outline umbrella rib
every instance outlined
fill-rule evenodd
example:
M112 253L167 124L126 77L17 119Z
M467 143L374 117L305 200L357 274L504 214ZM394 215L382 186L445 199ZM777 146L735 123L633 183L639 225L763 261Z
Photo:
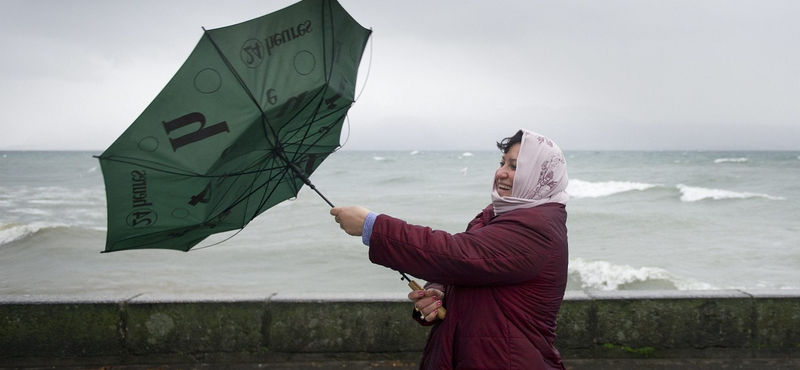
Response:
M309 135L307 131L299 143L298 148L295 152L291 153L296 156L299 155L303 155L308 153L312 147L316 146L330 131L327 131L318 135ZM312 142L307 145L306 144L305 140L313 136L318 137ZM340 109L328 115L333 115L344 109ZM343 120L346 115L343 115L339 120ZM300 149L304 147L304 145L306 149L302 151ZM295 132L300 132L300 129L298 128ZM306 127L310 128L310 124ZM339 123L338 119L336 124Z
M279 158L285 161L289 168L294 163L284 156L277 152L279 150L283 153L283 148L280 142L278 135L269 123L266 114L242 78L236 71L233 66L206 29L203 28L204 33L214 47L220 57L229 69L251 100L259 110L264 123L262 126L269 129L273 133L274 142L271 140L269 135L265 135L265 138L274 149ZM321 93L324 97L324 91L327 91L330 80L330 76L326 65L325 70L325 78L326 84L324 89ZM319 104L313 115L314 118L319 110ZM327 200L318 190L318 194ZM308 179L301 176L304 181ZM301 141L301 145L305 138L305 136ZM323 41L323 48L325 48L325 44ZM320 100L320 105L324 100ZM307 129L310 130L310 124ZM298 153L292 153L296 156Z
M241 195L236 201L222 209L222 211L215 215L211 215L206 219L207 221L227 212L243 202L247 201L251 195L255 193L262 188L269 185L273 181L282 173L278 172L278 175L272 175L272 172L283 167L269 167L267 168L262 168L254 170L224 175L214 176L217 177L247 175L253 175L255 176L252 182L248 185L249 191ZM260 175L267 173L268 171L270 174L265 182L257 187L253 188ZM218 203L212 208L216 210L220 203ZM258 167L250 164L249 168L256 168ZM254 216L249 218L251 220L256 216ZM226 192L230 190L230 187Z
M322 31L323 36L322 38L323 56L328 56L328 43L327 45L328 28L330 28L330 32L331 40L335 40L335 35L333 29L333 16L332 3L328 1L323 5L323 9L327 10L327 17L324 13L321 20L323 20ZM327 62L329 58L323 57L324 80L325 80L324 88L321 92L322 97L324 98L325 94L329 88L332 75L333 66L336 56L332 55L330 59L330 67ZM320 99L318 104L314 110L313 114L307 123L312 123L316 121L317 116L325 99ZM311 127L311 124L306 124L305 132L300 142L300 148L305 142L306 138L308 138ZM325 23L326 21L332 26L326 27ZM294 153L296 156L299 152L299 149L298 152Z
M274 142L269 135L264 135L272 147L285 153L285 148L280 145L281 141L278 134L269 123L266 114L255 97L239 74L236 71L221 49L207 30L203 28L204 32L220 57L229 69L251 100L259 110L263 119L266 134L267 129L273 134ZM317 96L325 94L329 87L333 68L334 58L330 58L330 66L327 62L327 58L323 58L324 74L325 83L323 90L318 93ZM311 127L310 123L315 122L321 107L325 99L320 99L316 108L311 118L305 124L305 133L299 141L299 147L302 147L309 135ZM298 156L307 153L307 151L298 151L292 152L292 159L278 154L278 157L286 161L287 166L291 166ZM323 20L333 24L333 17L332 4L327 1L327 16L323 15ZM322 31L323 33L323 54L328 55L327 34L327 29L323 23ZM336 38L331 28L331 39ZM316 99L311 98L307 106ZM314 141L312 145L320 140L321 138ZM301 110L298 110L297 116Z
M206 178L217 178L233 176L250 175L254 175L257 177L262 173L275 171L284 167L272 167L234 173L229 173L221 175L203 175L196 173L184 173L162 169L137 163L131 160L136 158L112 156L97 158L122 163L138 165L146 169L179 176ZM204 222L207 222L230 210L242 202L247 200L249 196L269 184L280 176L285 176L285 171L281 171L274 175L270 175L266 182L247 193L243 195L235 202L218 213L214 213L205 218ZM257 210L261 208L266 201L274 192L278 188L273 188L273 190L260 202L255 214L246 216L251 220L258 215ZM219 203L212 208L216 210ZM254 179L253 183L257 182ZM146 161L149 162L156 163L151 161ZM280 183L282 180L278 180ZM251 183L251 189L253 184Z
M326 83L322 94L328 90L333 73L335 55L330 60L330 65L327 64L328 58L323 58L324 64L323 62L325 78L324 78ZM327 37L327 33L330 32L331 36L331 40L335 40L335 31L333 26L327 27L323 24L322 30L323 36L323 54L327 55L328 50ZM326 2L327 6L327 15L322 15L323 22L327 20L332 26L333 22L333 17L332 2ZM305 127L305 132L300 141L299 149L305 143L306 139L310 137L309 133L312 125L308 124ZM318 105L308 123L312 123L317 121L317 115L320 111L324 100L320 100ZM325 135L324 133L320 137L308 146L309 148L319 142ZM293 153L295 157L299 154L306 154L308 150L301 152L299 150ZM332 112L329 115L337 114L340 109ZM347 106L353 105L351 101ZM342 118L346 117L346 113Z
M323 57L323 67L325 84L323 89L316 95L324 97L330 85L334 60L335 56L328 58ZM325 99L320 99L311 116L305 125L305 132L299 141L298 149L302 147L309 135L312 123L317 121L317 116ZM332 26L333 20L332 2L325 2L327 13L322 15L322 22L328 21ZM322 28L323 35L322 40L323 55L327 56L328 52L327 35L328 27L323 23ZM307 151L302 152L298 150L292 153L292 157L287 164L292 163L297 159L298 155L306 154ZM333 32L331 25L331 40L335 39ZM307 107L316 99L310 99ZM326 62L330 59L330 65ZM320 194L320 196L325 197Z
M176 167L170 166L170 168L176 168L176 170L168 170L154 167L151 165L144 165L140 163L132 160L135 159L145 162L162 165L162 164L154 161L146 160L142 160L138 158L130 157L116 156L96 157L99 159L140 166L143 168L168 174L180 176L210 178L218 178L223 177L255 174L279 168L277 167L272 167L263 169L230 173L219 175L206 175L193 172L178 172Z
M308 130L310 130L310 124L315 122L315 118L319 109L319 104L314 112L312 116L297 129L286 132L286 135L291 135L292 132L297 132L303 127L307 128L306 134L301 137L298 143L302 146L308 134ZM314 96L309 99L308 100L301 109L297 109L296 113L287 120L287 122L291 122L293 120L298 118L305 108L310 106L320 95L324 96L325 91L327 91L327 82L326 87L322 90L317 92ZM296 160L298 152L292 152L293 156L288 160L292 161ZM279 136L275 131L271 130L273 134L277 139ZM285 151L286 148L280 147L281 150ZM324 99L320 99L320 102L324 101ZM265 132L265 136L268 136L267 133ZM278 142L282 142L279 139Z
M272 152L285 163L287 167L297 175L302 181L316 192L333 208L333 204L318 191L305 174L300 171L294 163L300 155L305 155L316 144L325 137L325 133L319 136L309 145L305 145L313 123L317 121L324 99L319 99L311 117L306 121L304 133L298 142L297 149L291 153L293 158L288 158L277 132L275 131L258 101L208 31L203 27L204 33L230 71L234 76L261 114L262 120L262 125L265 129L265 138L273 148ZM330 65L323 63L325 84L323 89L317 93L317 96L324 96L329 87L333 68L334 58L330 58ZM265 194L252 216L249 216L251 220L259 214L258 210L262 208L276 190L276 185L269 193ZM251 195L265 186L278 177L286 178L289 171L280 171L278 176L270 177L267 182L250 191ZM327 1L327 17L323 14L323 20L333 24L333 17L332 4ZM323 55L328 55L327 30L323 23ZM244 197L224 209L223 214L250 197ZM259 170L254 172L256 176L251 186L257 181L257 177L266 170ZM292 186L295 193L299 192L293 181L288 181ZM310 99L306 106L310 106L315 99ZM266 135L267 131L272 132L272 137ZM331 29L331 36L334 40L333 30ZM298 110L297 117L302 110ZM322 59L327 63L327 58ZM270 168L270 172L276 168ZM307 149L302 150L303 146ZM207 221L214 218L210 217Z
M277 143L277 135L268 123L269 122L263 109L262 109L260 104L248 87L245 82L235 69L228 59L206 29L203 28L204 33L214 47L220 57L234 76L261 114L262 118L267 124L263 125L270 128L273 133L276 142L269 142L274 148ZM268 135L266 140L269 140Z
M223 61L229 69L261 114L263 122L262 127L265 127L265 138L273 148L279 149L283 152L284 148L280 145L281 141L278 134L271 125L264 111L257 100L233 66L206 29L202 28L209 40ZM317 96L322 95L324 96L324 93L327 89L330 79L329 73L328 73L326 68L326 74L325 79L326 83L324 91L319 92ZM313 97L306 106L310 105L315 100ZM297 117L302 110L300 108L294 117ZM314 117L319 110L319 105L315 111ZM268 130L272 135L271 137L267 133ZM321 105L323 100L319 100ZM285 158L280 156L282 160ZM323 41L323 48L325 47ZM310 125L308 129L310 130Z
M249 172L256 175L256 179L253 180L250 185L250 189L247 193L243 194L234 202L223 209L218 215L227 212L242 203L248 201L251 195L257 192L275 181L279 184L284 181L286 175L286 171L279 171L273 174L274 171L280 169L279 167L272 167ZM256 217L260 213L259 211L263 206L272 196L277 189L276 185L267 193L265 193L252 215L245 214L245 217L250 219L245 224ZM265 174L269 171L268 179L260 185L254 188L253 186L257 181L257 177L260 175ZM298 191L293 182L289 181L293 186L293 190ZM207 220L213 219L215 216L207 218Z
M155 161L140 159L142 158L119 156L96 156L98 159L140 166L145 169L156 171L173 175L191 177L203 177L205 176L194 172L185 171L187 172L178 172L179 168L172 166L167 166L161 163ZM168 169L153 167L155 165L166 166L175 170L166 170ZM151 163L151 165L146 165L142 163Z

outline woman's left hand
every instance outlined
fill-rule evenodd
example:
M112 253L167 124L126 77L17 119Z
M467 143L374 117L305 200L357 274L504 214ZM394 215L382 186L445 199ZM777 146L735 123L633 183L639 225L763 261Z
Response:
M413 291L408 294L408 298L414 302L414 308L420 314L420 318L428 322L432 322L438 318L438 309L443 305L444 294L441 290L430 288L431 289Z

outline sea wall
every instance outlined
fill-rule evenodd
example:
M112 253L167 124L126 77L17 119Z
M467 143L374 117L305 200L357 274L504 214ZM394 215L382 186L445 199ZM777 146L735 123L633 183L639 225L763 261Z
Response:
M299 362L361 361L391 363L397 368L413 368L424 345L428 329L410 320L410 305L403 297L376 295L266 295L213 297L203 296L168 296L142 294L114 297L0 296L0 367L79 366L206 363L271 364ZM587 359L654 361L673 359L738 359L745 362L761 359L783 359L798 365L800 357L800 291L654 291L568 292L559 315L557 347L567 363L584 363Z

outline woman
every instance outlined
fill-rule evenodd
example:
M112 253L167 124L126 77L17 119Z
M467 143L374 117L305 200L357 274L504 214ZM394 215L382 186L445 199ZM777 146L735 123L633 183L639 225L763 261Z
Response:
M568 181L565 158L557 145L544 136L522 129L517 134L498 143L503 155L495 176L490 205L470 222L465 232L454 234L413 225L387 215L379 215L359 206L331 209L331 215L349 235L359 236L369 247L369 255L372 262L430 281L423 290L410 293L408 298L415 302L415 319L424 325L433 325L421 361L420 369L565 369L559 353L554 346L557 315L567 283L568 250L565 207L569 198L565 191ZM442 321L437 317L438 307L445 307L447 315Z

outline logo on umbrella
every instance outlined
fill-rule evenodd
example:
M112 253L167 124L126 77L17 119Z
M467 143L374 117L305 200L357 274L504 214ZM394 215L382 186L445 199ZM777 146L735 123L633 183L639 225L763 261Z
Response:
M264 48L260 41L254 38L253 38L246 41L242 46L240 55L242 60L247 67L252 68L256 68L260 65L264 58L263 52Z

